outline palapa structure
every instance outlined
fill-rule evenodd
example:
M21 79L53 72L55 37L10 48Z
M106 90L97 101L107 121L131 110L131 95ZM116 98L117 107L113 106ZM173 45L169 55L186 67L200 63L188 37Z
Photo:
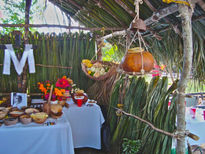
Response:
M126 40L124 36L127 34L127 30L136 15L135 8L135 2L144 2L139 6L140 14L140 18L146 22L147 30L141 34L150 48L150 50L157 60L161 60L166 65L171 73L174 69L173 66L179 68L181 75L180 81L178 85L177 114L177 132L180 137L177 143L177 153L181 154L185 152L185 111L184 96L186 85L191 73L192 77L193 78L198 80L204 82L205 78L205 57L204 46L205 30L204 32L205 24L205 2L202 0L172 0L128 0L48 0L59 8L70 17L80 22L85 27L59 26L57 26L70 29L74 28L88 30L98 35L98 40L107 39L110 41L114 42L120 46L119 39L125 42ZM0 24L0 26L25 26L26 31L28 31L28 27L55 27L58 25L28 25L29 21L22 25L6 25ZM30 6L30 0L26 0L28 9ZM28 10L25 12L29 12L29 8ZM132 37L135 34L131 34Z

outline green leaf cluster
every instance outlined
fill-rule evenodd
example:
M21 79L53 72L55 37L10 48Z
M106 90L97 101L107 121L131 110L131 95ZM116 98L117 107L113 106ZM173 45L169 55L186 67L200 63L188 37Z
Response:
M126 92L122 102L123 102L123 110L127 112L140 117L151 123L156 127L161 129L172 133L175 129L176 111L176 107L175 103L176 99L173 93L177 87L177 81L175 82L168 88L168 78L166 77L161 78L157 77L152 78L149 84L144 77L133 77L129 78L129 83L126 87L124 84L125 80L123 74L120 79L116 83L113 89L110 101L108 116L112 137L111 143L115 146L115 145L119 146L118 142L122 144L123 138L128 138L131 140L141 140L142 144L141 143L140 153L167 154L171 153L172 138L163 134L156 132L144 123L134 118L123 115L119 117L116 115L114 107L116 107L120 100L121 96L121 91L125 88ZM172 102L170 107L168 110L168 104L171 94L173 95Z
M130 140L126 138L123 138L122 149L123 147L123 154L136 154L139 150L141 146L141 141L139 140Z

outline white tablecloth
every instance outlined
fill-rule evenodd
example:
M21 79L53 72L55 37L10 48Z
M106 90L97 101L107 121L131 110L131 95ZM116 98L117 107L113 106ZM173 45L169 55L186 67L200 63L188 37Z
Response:
M10 126L6 126L2 125L0 128L0 154L74 154L74 149L73 144L72 133L70 125L65 119L65 117L63 117L57 120L57 121L53 119L49 119L46 121L56 121L56 125L49 125L49 126L32 123L31 123L27 125L23 125L19 123L16 125Z
M185 114L186 120L186 130L190 130L188 131L200 137L201 138L197 141L194 140L188 137L186 137L186 141L185 145L186 144L188 139L189 144L192 145L200 145L204 143L205 143L205 132L204 134L205 128L205 121L203 117L203 110L205 109L196 108L196 112L195 116L193 116L193 112L191 111L191 107L186 107L186 116ZM173 138L172 144L172 148L175 148L177 143L175 138L174 140Z
M74 144L74 148L88 147L97 149L101 149L101 127L105 120L104 119L103 115L99 106L97 105L91 106L82 105L82 107L79 107L71 101L67 102L70 104L68 109L65 108L63 111L64 111L64 114L69 121L72 129L73 139Z
M196 108L196 113L195 118L192 118L192 115L190 113L191 108L186 108L186 129L190 131L191 133L195 134L201 138L197 141L194 140L190 138L188 140L191 145L198 144L196 145L200 145L204 143L205 143L205 121L203 117L203 110L205 109Z

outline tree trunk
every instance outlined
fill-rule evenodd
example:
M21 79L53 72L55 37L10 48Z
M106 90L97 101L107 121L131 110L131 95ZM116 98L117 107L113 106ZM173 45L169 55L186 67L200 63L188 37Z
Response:
M180 4L182 5L179 5L179 11L181 15L182 24L183 42L183 69L181 75L181 76L178 87L178 91L177 108L177 132L178 132L180 136L180 140L177 140L177 144L176 153L179 154L185 154L185 131L186 127L185 120L185 91L186 87L190 74L192 65L193 49L192 32L191 17L192 15L191 10L189 10L188 6L184 5Z

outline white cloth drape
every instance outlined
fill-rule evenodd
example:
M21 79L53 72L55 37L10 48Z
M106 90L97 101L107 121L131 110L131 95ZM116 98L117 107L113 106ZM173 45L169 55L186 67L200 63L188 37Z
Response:
M20 61L17 59L16 55L12 46L12 44L7 44L5 45L7 49L5 49L4 56L4 57L3 74L10 75L10 71L11 59L12 59L15 69L18 75L20 75L23 71L23 69L27 59L28 59L29 72L31 73L35 73L35 64L33 52L32 46L31 44L27 44L25 45L25 49L23 53L22 57Z
M72 100L68 102L69 104L69 108L63 110L66 118L69 122L71 126L73 136L74 148L91 147L89 148L101 149L101 127L105 120L104 119L103 115L99 106L97 105L91 106L91 107L84 105L81 106L83 107L78 107L75 103L74 105Z
M25 125L19 123L15 125L9 126L2 125L0 128L0 154L74 154L74 150L72 133L70 125L64 117L61 118L57 120L56 121L56 125L52 125L48 126L39 124L32 123ZM49 119L46 121L54 121L54 119Z

